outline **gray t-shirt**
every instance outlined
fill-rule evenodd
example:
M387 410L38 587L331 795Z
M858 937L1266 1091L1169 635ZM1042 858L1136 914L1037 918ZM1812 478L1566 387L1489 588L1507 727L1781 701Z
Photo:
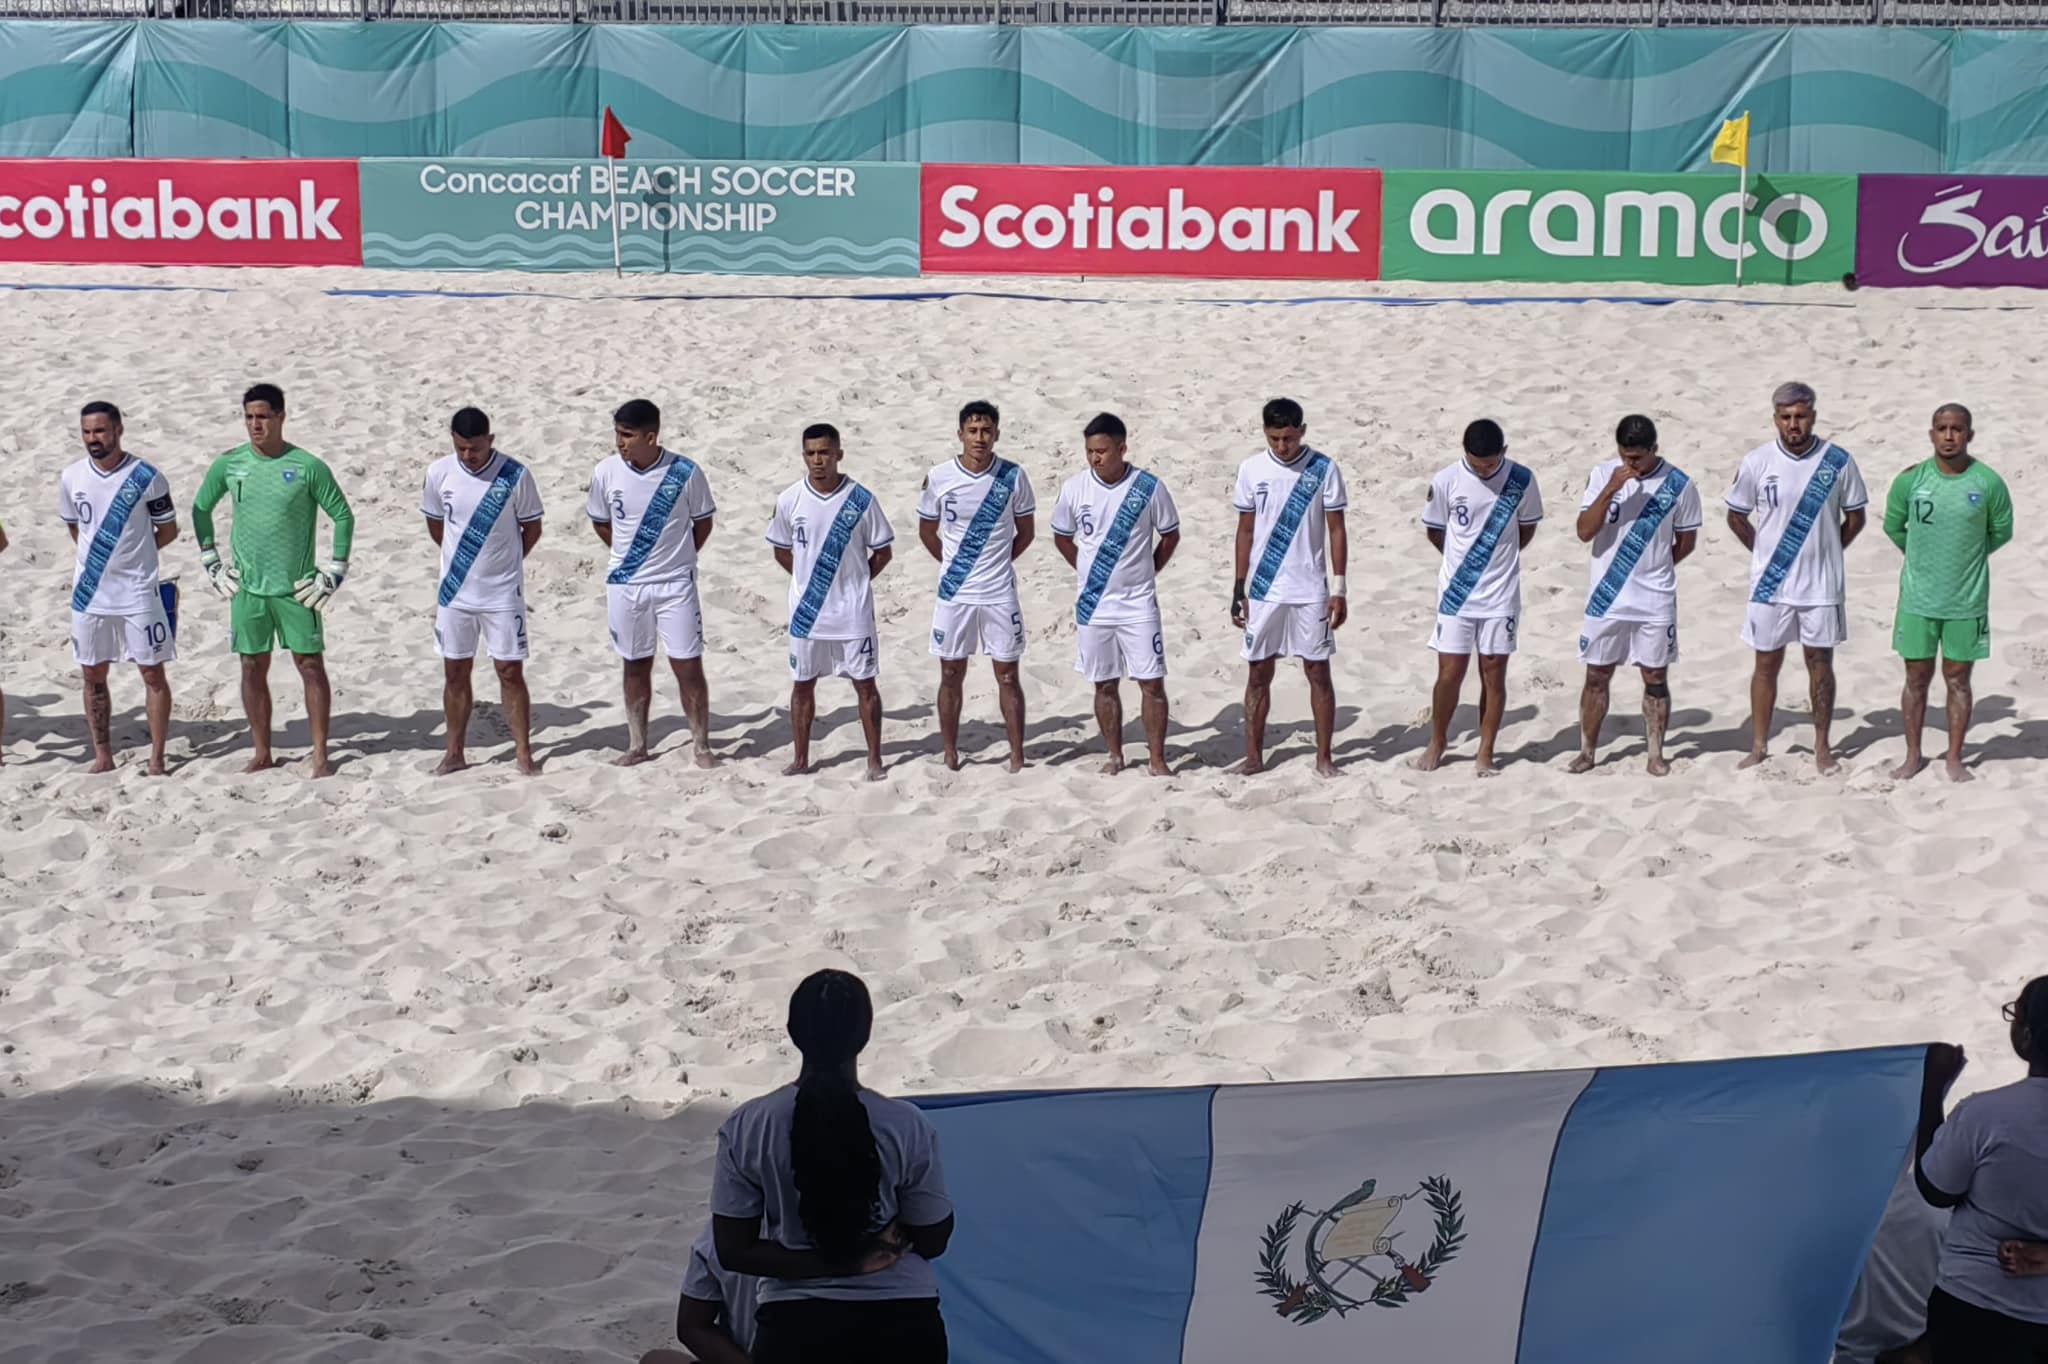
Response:
M2033 1078L1970 1096L1957 1105L1936 1134L1921 1163L1921 1170L1934 1188L1965 1199L1954 1211L1942 1244L1937 1285L1959 1300L2024 1321L2048 1325L2048 1276L2008 1276L1999 1265L1996 1252L2002 1240L2048 1240L2048 1078Z
M1872 1364L1877 1355L1912 1342L1925 1333L1928 1298L1935 1282L1942 1235L1949 1219L1947 1212L1927 1204L1918 1189L1909 1152L1886 1206L1869 1255L1838 1332L1833 1364Z
M721 1321L742 1351L751 1352L755 1330L755 1315L758 1279L725 1270L717 1259L711 1229L708 1225L691 1247L681 1287L682 1296L700 1301L721 1304Z
M799 1197L790 1168L790 1139L796 1091L793 1084L740 1106L721 1127L710 1209L714 1216L760 1220L761 1236L794 1251L812 1248L798 1212ZM866 1108L880 1158L882 1177L877 1193L875 1231L893 1220L911 1227L942 1223L954 1211L945 1189L936 1132L915 1106L862 1089L858 1095ZM913 1299L937 1297L937 1283L930 1263L913 1251L883 1272L859 1276L785 1281L761 1278L758 1298L762 1303L805 1298L854 1299Z

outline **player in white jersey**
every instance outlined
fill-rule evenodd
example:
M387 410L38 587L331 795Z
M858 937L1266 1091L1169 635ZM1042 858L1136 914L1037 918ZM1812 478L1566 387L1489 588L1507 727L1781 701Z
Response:
M1315 730L1317 775L1337 776L1332 750L1336 708L1330 662L1334 649L1334 631L1347 620L1346 569L1348 546L1344 515L1348 495L1336 461L1305 445L1306 422L1301 404L1283 397L1265 403L1261 419L1267 448L1244 461L1238 469L1232 502L1240 517L1235 538L1231 620L1244 634L1242 656L1247 662L1245 775L1264 771L1264 732L1277 658L1287 656L1302 658Z
M749 1364L756 1328L755 1315L759 1290L758 1278L726 1270L717 1257L711 1228L708 1224L690 1248L679 1295L675 1330L685 1350L655 1349L643 1354L639 1364Z
M530 696L522 670L528 647L522 564L542 535L543 509L536 479L529 469L496 449L487 414L472 406L455 412L450 429L454 452L434 460L425 475L421 503L429 536L441 548L435 626L436 645L444 663L444 711L447 727L447 752L435 775L445 775L466 769L465 738L474 703L471 681L474 659L480 642L491 658L500 685L501 703L514 740L517 769L527 776L540 771L530 745Z
M1432 696L1430 740L1415 766L1424 771L1435 771L1441 764L1471 657L1478 654L1480 679L1480 735L1474 770L1482 777L1494 774L1494 749L1504 714L1508 661L1516 647L1520 611L1520 559L1544 513L1539 484L1531 469L1506 458L1506 437L1497 423L1483 418L1468 424L1463 436L1464 458L1437 473L1428 488L1423 522L1428 540L1441 553L1437 609L1431 642L1439 664Z
M829 674L848 678L853 686L867 749L867 780L884 778L881 750L882 703L877 685L878 651L872 584L892 559L893 531L879 502L868 489L839 472L843 454L840 433L831 424L817 423L803 431L802 448L806 476L780 494L766 535L777 563L789 574L789 658L792 682L790 707L794 754L784 776L810 772L809 745L815 714L816 679Z
M1578 647L1586 669L1580 706L1582 747L1568 770L1579 774L1594 768L1601 729L1609 708L1611 680L1617 666L1627 661L1640 668L1644 686L1642 707L1650 775L1663 776L1670 770L1662 748L1671 708L1668 671L1678 656L1676 565L1693 553L1704 516L1696 483L1659 456L1656 426L1648 416L1630 415L1621 420L1616 431L1617 457L1597 465L1588 478L1576 527L1579 540L1591 546L1590 591Z
M144 685L151 744L150 775L165 774L165 750L172 700L164 666L175 658L175 586L167 590L160 581L159 550L176 538L178 529L168 481L160 471L122 448L122 415L112 403L96 401L82 407L80 431L87 456L67 467L60 476L58 510L76 547L71 601L73 653L81 669L84 706L94 751L93 773L113 770L109 668L117 660L136 663Z
M1109 754L1106 772L1123 770L1121 678L1128 673L1139 685L1151 776L1170 776L1164 750L1169 707L1165 686L1166 661L1155 579L1179 544L1178 512L1167 489L1157 476L1127 464L1127 428L1115 414L1101 413L1085 426L1084 439L1089 469L1064 482L1051 517L1055 546L1077 573L1077 670L1095 686L1095 714Z
M587 510L597 535L611 550L606 581L609 625L613 646L622 659L629 744L615 765L632 766L649 760L647 733L656 647L668 654L693 737L696 766L715 766L710 747L708 687L702 665L704 639L697 576L697 556L713 530L715 508L706 473L685 457L660 447L658 407L648 400L635 398L614 413L615 454L598 465L591 478Z
M921 543L942 564L929 651L941 660L938 711L946 765L958 770L957 740L967 660L978 651L991 658L1010 749L1009 771L1024 769L1025 702L1018 669L1025 636L1013 562L1033 542L1036 504L1029 477L1020 466L995 456L1000 416L992 404L976 400L963 406L959 420L960 455L930 470L921 487L918 509Z
M1772 394L1777 439L1747 454L1726 497L1728 526L1751 553L1750 596L1742 638L1756 653L1751 689L1752 748L1738 767L1749 768L1765 761L1785 650L1795 639L1803 646L1815 732L1815 764L1824 775L1839 767L1829 743L1835 689L1832 650L1846 638L1844 552L1865 527L1867 494L1860 472L1850 453L1815 435L1816 394L1806 383L1787 382Z

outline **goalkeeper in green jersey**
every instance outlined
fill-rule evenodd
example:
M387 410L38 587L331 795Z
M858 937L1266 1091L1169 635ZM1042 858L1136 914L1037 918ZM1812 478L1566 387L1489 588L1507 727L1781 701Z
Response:
M1902 703L1907 755L1892 776L1903 781L1926 766L1921 740L1929 693L1938 654L1946 687L1948 747L1945 770L1952 781L1971 780L1961 761L1972 705L1973 663L1989 656L1989 555L2014 537L2014 508L2004 480L1968 452L1973 435L1971 413L1960 404L1945 404L1935 412L1930 433L1935 455L1894 478L1887 500L1883 531L1904 553L1893 645L1904 661L1906 679Z
M252 739L251 773L274 766L270 742L272 709L268 678L271 653L280 641L293 655L303 685L312 738L314 777L332 775L327 750L332 695L323 660L322 608L344 580L353 532L353 513L327 465L284 439L285 401L281 388L258 383L244 394L243 411L249 442L215 459L199 488L191 516L209 586L231 604L233 647L241 659L241 691ZM233 504L228 556L217 549L212 511L225 497ZM315 534L321 509L333 523L332 554L328 563L315 567Z

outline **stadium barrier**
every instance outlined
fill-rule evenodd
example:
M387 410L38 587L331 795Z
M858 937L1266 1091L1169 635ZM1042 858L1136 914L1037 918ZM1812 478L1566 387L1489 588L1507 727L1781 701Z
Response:
M635 273L834 275L1162 275L1188 278L1639 283L1687 287L1733 282L1738 254L1746 283L1858 282L1877 286L2048 286L2048 177L1752 175L1744 201L1734 173L1652 174L1282 168L1080 167L840 162L374 158L370 159L158 160L124 159L0 159L0 261L140 265L352 265L404 269L602 270L617 258Z

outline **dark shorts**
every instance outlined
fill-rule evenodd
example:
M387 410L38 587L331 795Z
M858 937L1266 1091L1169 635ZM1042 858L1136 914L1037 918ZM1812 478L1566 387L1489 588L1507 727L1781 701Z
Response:
M757 1331L750 1357L754 1364L948 1364L948 1344L937 1298L848 1301L824 1299L801 1299L762 1304L757 1311Z
M1938 1288L1933 1291L1928 1308L1927 1343L1933 1364L2048 1364L2048 1324L2025 1322L1963 1301Z

